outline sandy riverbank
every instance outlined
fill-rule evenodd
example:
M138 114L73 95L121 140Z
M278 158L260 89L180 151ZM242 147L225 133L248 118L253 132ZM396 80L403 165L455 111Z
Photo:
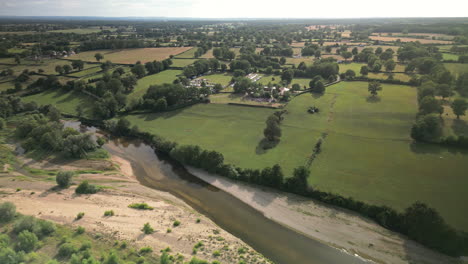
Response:
M330 245L347 251L378 263L458 263L459 260L434 252L394 232L389 231L370 220L362 217L348 210L333 207L295 195L279 192L274 190L233 181L224 177L213 175L195 168L188 167L187 170L194 175L215 186L229 193L263 213L267 217L306 235Z
M83 226L89 232L94 234L101 233L111 236L114 240L127 241L134 244L138 247L149 246L153 248L155 252L170 247L172 252L182 254L187 262L193 256L211 261L217 260L223 263L238 263L241 256L250 263L268 263L265 259L239 239L220 228L209 219L198 213L179 199L168 193L159 191L142 186L136 180L129 162L114 156L111 161L98 162L94 161L88 162L84 161L56 164L44 161L40 162L22 159L31 168L53 170L94 170L98 167L106 169L104 173L92 174L81 174L74 177L74 185L68 189L56 190L53 177L47 177L26 175L13 171L0 173L0 201L10 201L14 203L20 213L34 216L74 227ZM77 183L85 179L106 188L94 195L76 195L74 191ZM129 203L148 203L154 210L144 211L128 208ZM150 235L144 235L141 229L148 221L156 232ZM204 248L193 255L193 246L199 241L203 242ZM116 216L104 217L105 210L113 210ZM84 212L85 216L79 220L74 219L79 212ZM238 248L246 248L246 254L238 254ZM213 257L213 251L219 251L221 256ZM180 226L172 226L175 220L180 221Z

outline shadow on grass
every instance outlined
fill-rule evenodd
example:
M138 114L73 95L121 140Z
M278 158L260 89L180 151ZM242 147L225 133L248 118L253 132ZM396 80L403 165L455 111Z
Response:
M314 99L318 99L322 97L322 95L323 97L325 93L322 93L312 92L311 95Z
M277 146L279 142L280 141L270 141L265 138L261 139L263 140L260 140L256 148L256 154L261 155L261 154L265 154L268 150L273 148Z
M378 96L369 96L366 98L366 102L371 103L377 103L381 101L381 98Z

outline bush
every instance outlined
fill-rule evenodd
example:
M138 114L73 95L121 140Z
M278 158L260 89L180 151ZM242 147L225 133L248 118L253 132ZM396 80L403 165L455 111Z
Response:
M40 227L36 219L32 216L23 216L17 220L14 224L14 228L13 229L16 234L18 234L26 230L37 234L38 233L40 232Z
M75 192L78 194L93 194L98 192L99 190L99 188L97 186L89 184L89 182L88 181L84 181L76 188Z
M79 226L75 231L76 234L84 234L85 232L85 228L81 226Z
M77 214L76 219L77 220L79 220L83 218L85 214L84 212L81 212Z
M139 254L145 254L153 252L153 251L151 247L144 247L139 250Z
M49 221L43 220L37 220L37 222L39 226L41 234L41 235L46 236L47 236L55 232L56 231L56 227L55 224Z
M155 231L154 230L149 223L146 223L142 229L142 230L144 233L145 234L151 234Z
M4 127L5 129L5 122L1 117L0 120L0 129L1 131Z
M104 216L114 216L114 211L112 210L107 210L109 211L105 211Z
M0 247L0 263L5 264L15 264L20 263L21 259L15 251L8 247Z
M134 203L127 206L130 208L142 210L153 210L154 208L145 203Z
M16 214L16 207L13 203L9 202L5 202L0 204L0 222L7 222L12 221Z
M23 230L18 236L18 241L17 248L20 250L27 252L29 252L35 249L38 244L38 239L36 235L26 230Z
M72 257L70 256L78 251L76 247L72 244L70 243L63 243L59 248L58 252L58 256L65 258L67 258Z
M180 225L181 224L180 221L176 220L175 222L174 220L173 226L176 227Z
M70 186L72 178L74 174L74 172L70 171L62 171L57 174L56 179L57 184L62 188L67 188Z

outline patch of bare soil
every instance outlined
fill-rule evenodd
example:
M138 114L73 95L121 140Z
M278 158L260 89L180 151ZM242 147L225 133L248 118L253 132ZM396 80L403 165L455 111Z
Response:
M142 186L136 181L129 162L113 156L112 161L80 161L64 164L54 164L47 162L40 162L36 163L29 161L28 166L40 169L55 169L82 170L86 168L104 168L111 164L112 168L120 167L119 171L112 171L102 174L82 174L74 177L75 185L67 189L57 189L54 182L43 180L31 179L16 172L0 175L0 201L10 201L16 204L18 212L74 227L81 226L85 227L86 231L95 234L100 233L109 235L118 240L124 240L133 243L138 247L151 246L155 252L170 247L172 252L184 255L186 260L193 256L193 248L196 243L202 242L204 246L198 250L195 256L212 261L217 259L223 263L239 263L238 248L246 248L248 253L242 254L247 263L269 263L264 258L239 239L220 228L205 216L199 214L182 201L168 193L159 191ZM75 195L76 184L85 179L105 187L101 192L91 195ZM133 203L148 203L154 210L138 210L127 207ZM153 234L145 235L141 230L145 223L149 223L156 230ZM116 215L108 217L104 217L104 212L112 209ZM76 215L82 211L86 214L81 220L76 220ZM213 251L219 251L220 256L214 257ZM174 221L180 221L180 226L174 226Z

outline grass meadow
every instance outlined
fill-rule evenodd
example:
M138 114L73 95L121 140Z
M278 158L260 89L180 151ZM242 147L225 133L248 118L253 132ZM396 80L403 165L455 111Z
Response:
M75 115L77 114L76 109L77 105L82 105L84 108L84 115L87 117L92 117L92 110L94 99L81 93L77 92L71 92L65 91L58 89L48 90L39 94L37 94L21 98L23 102L28 102L35 101L39 105L46 105L51 104L58 108L61 112Z
M219 73L217 74L205 75L199 78L206 79L211 82L216 84L217 83L218 83L224 86L228 85L231 81L233 77L231 74L226 74L228 73L222 74L223 73Z
M458 76L461 74L466 73L468 73L468 64L452 63L444 63L444 65L453 75Z
M178 75L182 74L182 70L166 70L156 74L150 75L138 80L137 84L134 89L134 90L128 97L128 99L137 98L142 97L146 92L148 88L152 85L167 83L171 83L176 79Z
M317 139L324 133L328 134L322 146L322 152L313 162L311 166L310 184L322 190L335 192L373 203L389 205L398 209L402 209L417 200L426 202L437 209L449 223L460 229L468 230L468 224L465 220L468 215L468 198L459 195L464 192L467 185L468 155L459 151L438 146L422 144L414 144L408 135L417 111L415 87L383 84L383 90L379 94L379 100L369 99L366 82L343 82L329 87L323 96L304 94L294 98L285 108L288 112L281 126L283 135L279 144L274 148L266 151L259 147L259 143L262 139L266 118L275 110L216 104L202 104L171 112L156 114L132 115L127 118L142 130L154 133L183 144L196 144L205 149L221 151L224 155L226 162L247 168L262 168L277 163L281 165L286 175L290 176L294 167L307 164ZM313 115L307 113L306 109L314 104L322 111Z

